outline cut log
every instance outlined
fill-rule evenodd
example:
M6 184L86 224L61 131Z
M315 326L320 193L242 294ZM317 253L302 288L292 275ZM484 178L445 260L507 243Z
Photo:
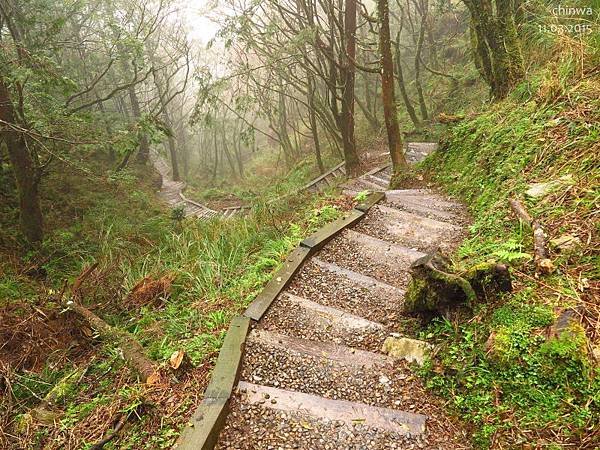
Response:
M553 272L555 268L549 256L547 237L540 222L538 220L534 220L520 201L516 199L509 199L509 201L511 208L520 221L525 223L532 228L533 232L534 250L534 260L538 273L549 273Z

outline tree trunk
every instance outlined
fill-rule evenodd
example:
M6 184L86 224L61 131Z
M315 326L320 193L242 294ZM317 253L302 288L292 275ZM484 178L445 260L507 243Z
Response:
M213 131L213 135L214 157L214 165L211 177L211 185L214 185L215 183L218 171L219 161L219 156L217 138L217 131L215 128Z
M226 137L225 131L225 127L223 125L221 128L221 137L223 145L223 151L225 155L231 171L233 176L237 179L238 178L235 164L231 155Z
M376 116L373 115L369 109L368 105L363 104L359 97L356 97L355 100L362 112L372 129L372 130L377 131L381 128L381 126Z
M415 56L415 84L417 92L421 116L424 121L428 120L428 112L424 97L421 79L421 58L424 40L428 8L428 3L426 0L421 2L422 9L421 14L422 14L419 34Z
M309 120L315 148L315 155L317 164L320 174L325 173L325 168L322 159L320 144L318 133L318 129L316 117L314 100L315 90L315 83L314 78L312 74L308 74L307 84L308 104Z
M497 99L501 99L507 96L513 86L523 78L524 74L523 60L520 43L517 33L517 4L515 0L463 0L471 15L471 38L475 63L480 73L490 88L492 96Z
M234 152L238 171L241 179L245 179L244 163L243 159L242 146L242 140L240 136L240 132L236 130L236 132L234 135Z
M187 133L185 127L182 127L179 134L180 136L180 148L182 159L184 177L187 177L189 174L189 161L190 157L187 144L188 140L187 137Z
M389 148L395 174L406 171L408 167L408 165L403 153L402 139L400 134L396 107L394 87L393 58L392 60L389 23L389 9L388 0L378 0L377 5L380 24L379 41L382 71L381 73L382 87L382 97Z
M409 97L407 92L405 83L403 73L401 58L400 47L397 43L395 51L396 55L397 81L404 104L408 114L415 127L418 128L421 126L420 121L417 116L415 110ZM397 32L397 39L398 44L400 41L400 32Z
M346 54L342 63L344 79L342 98L341 129L346 172L349 176L358 175L360 167L360 163L357 152L354 134L354 125L355 121L354 114L355 57L356 57L356 29L357 23L356 16L357 0L346 0L345 4L344 21L344 31Z
M170 155L171 162L172 168L172 177L173 181L181 181L181 177L179 169L178 157L176 147L176 142L174 136L170 135L168 138L168 147ZM166 112L165 115L166 117Z
M138 133L139 137L139 142L137 158L137 162L142 164L146 164L149 159L149 141L147 135L143 130ZM133 86L128 89L128 94L129 96L133 114L136 121L140 122L142 116L138 98L134 86Z
M0 76L0 118L3 122L0 129L0 135L6 144L18 191L19 198L21 230L30 243L40 243L43 239L43 219L39 196L39 171L36 167L35 162L28 148L25 136L22 132L12 129L11 125L17 126L17 120L10 94L4 79Z

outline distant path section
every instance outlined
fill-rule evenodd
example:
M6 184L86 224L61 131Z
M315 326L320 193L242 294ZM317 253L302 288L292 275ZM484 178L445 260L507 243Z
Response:
M154 166L161 176L162 180L162 185L159 194L170 207L175 208L183 207L185 217L195 217L201 219L208 219L216 217L229 217L234 214L232 209L217 211L211 209L204 205L186 198L183 192L186 186L185 182L172 180L171 170L168 162L162 156L155 152L151 152L151 159Z
M248 210L248 206L238 206L226 208L219 210L213 210L202 204L186 198L183 192L186 186L185 182L172 180L171 169L168 161L156 152L151 152L151 159L156 170L160 173L162 180L160 195L171 208L183 207L186 218L190 216L202 219L208 219L216 217L229 218ZM364 174L350 185L346 186L346 193L357 193L362 190L386 190L391 176L390 167L392 163L388 162ZM340 184L338 179L346 176L343 160L342 162L325 173L314 179L298 190L298 192L306 191L319 192L330 186ZM424 143L413 142L407 143L405 153L407 161L413 164L421 161L438 147L437 143Z

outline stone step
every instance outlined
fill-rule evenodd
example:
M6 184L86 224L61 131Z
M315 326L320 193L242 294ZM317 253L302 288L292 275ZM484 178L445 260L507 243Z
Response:
M348 347L336 344L332 342L322 342L298 338L284 334L265 330L255 329L249 334L246 342L289 352L299 355L303 355L334 362L344 365L355 366L364 368L368 368L393 365L394 358L381 354Z
M411 264L425 254L416 249L407 247L358 232L347 228L342 234L334 239L322 249L318 256L322 260L371 277L404 290L408 283L410 275L408 270Z
M404 296L404 290L382 282L374 278L313 257L301 269L288 288L289 292L327 306L335 307L385 325L397 330L403 321L400 313Z
M359 178L354 180L346 185L347 189L360 192L363 191L381 191L387 189L387 185L383 187L375 183L364 178Z
M302 297L285 292L277 299L257 326L260 329L282 333L299 338L336 343L368 350L379 350L387 336L387 332L383 324L371 321L336 308L325 306Z
M362 352L356 356L350 356L353 350L357 353L361 350L339 345L336 350L332 350L331 343L327 343L294 338L292 343L282 339L280 343L274 343L264 339L251 339L246 344L246 353L241 372L241 380L267 386L321 396L328 399L354 401L376 406L397 409L417 408L418 401L419 383L407 368L407 364L398 359L390 358L374 352ZM319 345L330 344L324 346L319 354ZM343 360L345 354L347 359Z
M386 198L385 205L391 207L407 211L440 221L443 221L455 224L463 224L465 220L466 210L460 204L452 202L436 194L424 192L420 190L392 190L386 192Z
M370 407L346 401L325 400L313 395L301 394L279 389L267 388L243 382L230 405L231 410L225 427L215 448L219 450L272 450L287 449L322 450L343 450L391 449L425 448L426 442L423 431L426 425L426 417L420 415Z
M381 191L382 190L387 190L389 184L389 180L386 180L376 175L372 174L366 177L367 180L372 182L379 186Z
M356 226L355 230L372 236L426 252L440 248L446 251L453 250L463 234L461 227L443 221L437 220L411 212L383 205L377 205L372 208L367 217Z
M314 395L244 382L239 382L238 391L241 395L242 401L252 404L262 405L268 408L290 412L300 412L316 418L343 422L344 426L350 427L358 423L374 429L389 431L403 435L409 434L413 435L419 435L425 432L426 419L425 415L379 407L370 406L363 403L341 400L329 399Z

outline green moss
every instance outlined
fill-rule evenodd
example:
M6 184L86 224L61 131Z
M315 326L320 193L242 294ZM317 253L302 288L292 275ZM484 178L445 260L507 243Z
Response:
M427 288L425 280L413 278L410 283L404 298L404 308L406 311L429 310L436 308L433 299L429 297L431 293Z

